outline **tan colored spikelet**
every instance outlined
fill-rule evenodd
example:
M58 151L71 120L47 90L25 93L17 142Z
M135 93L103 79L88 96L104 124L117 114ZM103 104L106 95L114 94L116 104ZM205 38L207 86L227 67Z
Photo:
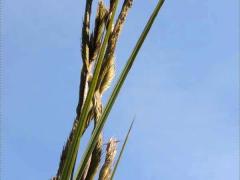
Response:
M81 71L81 75L79 91L79 99L78 104L76 109L77 117L76 119L78 119L80 115L80 113L84 100L85 100L88 89L89 78L91 74L91 66L89 61L90 47L90 18L91 14L92 2L94 0L87 0L86 2L84 18L83 22L82 33L82 34L81 53L82 57L83 66Z
M100 94L103 94L110 86L113 79L115 75L115 60L113 55L108 61L107 60L106 66L103 70L102 75L102 79L101 84L99 88Z
M116 43L118 39L123 26L127 16L128 12L132 5L133 0L125 0L123 4L119 15L117 19L117 21L115 25L112 34L111 32L111 37L110 37L107 49L107 53L105 53L109 56L113 56L116 47Z
M89 60L90 52L90 18L91 14L92 2L94 0L87 0L86 3L84 18L83 22L82 33L82 43L81 52L83 65L81 73L80 87L79 90L79 102L76 110L77 114L77 118L76 119L78 120L83 103L85 100L88 90L89 79L91 78L91 65Z
M108 142L106 150L106 154L105 161L100 171L99 176L99 180L109 180L109 179L111 175L113 162L117 152L117 143L118 141L114 138L110 138L109 142Z
M108 11L106 7L103 2L104 1L99 1L98 6L97 12L95 20L95 24L94 31L91 35L90 40L90 62L94 61L97 57L98 53L100 49L102 37L104 32L105 19L107 14L108 14Z
M101 69L99 81L97 86L100 90L101 94L108 88L111 82L114 77L115 73L115 67L114 54L116 46L117 41L119 37L120 33L126 19L126 17L130 8L131 8L133 0L125 0L123 4L119 15L115 26L114 27L109 40L104 59L103 65Z
M101 115L102 113L102 98L100 93L98 92L100 91L96 91L94 95L94 101L93 99L94 103L94 109L95 107L94 114L95 126L97 122L97 121Z
M88 68L89 60L89 48L90 32L90 19L92 3L93 0L90 0L86 1L85 13L84 18L82 30L82 58L83 62L86 67L87 68Z

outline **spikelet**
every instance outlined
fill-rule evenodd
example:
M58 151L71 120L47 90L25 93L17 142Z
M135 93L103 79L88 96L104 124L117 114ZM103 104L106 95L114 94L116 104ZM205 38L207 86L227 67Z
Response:
M105 161L100 171L99 176L99 180L109 180L110 177L112 172L112 167L115 156L117 152L117 143L118 141L114 138L110 138L109 142L108 142L106 150L106 154Z
M113 79L115 75L115 59L113 55L107 62L104 68L103 67L101 86L100 85L99 90L100 94L103 94L110 86Z
M90 41L90 18L91 14L92 2L94 0L87 0L86 2L85 13L83 22L82 33L82 40L81 51L83 66L81 71L81 75L79 91L79 99L78 104L76 109L77 117L76 119L78 119L80 114L81 109L84 101L85 100L88 88L89 77L91 72L91 66L89 61Z
M91 33L90 42L90 62L96 60L98 54L100 49L102 37L103 36L105 21L105 19L108 13L108 11L103 2L104 1L99 1L98 6L97 12L95 20L95 23L94 32Z
M110 36L108 45L106 55L109 56L113 56L116 47L116 43L118 39L123 26L127 16L128 12L132 5L133 0L125 0L123 4L119 15L117 19L116 25L114 27L113 31Z
M112 32L111 33L106 51L102 68L101 69L99 81L97 86L100 90L100 93L103 94L103 93L109 86L111 82L114 77L115 73L115 68L114 55L116 47L116 44L120 34L122 28L126 19L126 17L130 8L131 8L133 0L125 0L123 4L119 15L115 26L114 27Z
M87 69L89 65L89 48L90 32L90 19L91 13L92 1L94 0L87 0L86 3L84 19L83 23L82 32L82 56L83 64L84 64Z

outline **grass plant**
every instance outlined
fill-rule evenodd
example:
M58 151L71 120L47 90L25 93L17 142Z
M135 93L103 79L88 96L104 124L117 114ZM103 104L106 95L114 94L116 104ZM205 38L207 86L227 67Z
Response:
M103 158L103 142L104 140L102 130L113 105L123 84L149 31L158 13L165 0L159 0L149 19L130 56L126 62L125 66L105 106L102 104L102 98L107 89L110 87L115 74L115 60L116 62L115 52L120 34L126 20L129 11L133 3L133 0L124 0L121 5L121 10L114 23L114 19L119 2L119 0L110 0L108 8L103 0L98 0L93 30L90 29L93 0L86 0L83 22L82 29L81 52L82 62L82 69L80 75L80 79L79 96L76 111L76 117L73 123L73 127L63 148L58 169L56 175L52 180L92 180L96 179L103 180L112 180L120 160L131 130L132 123L126 137L118 158L114 166L114 161L117 150L117 139L112 138L108 141L106 150L105 159L103 164L100 168L100 163ZM85 131L89 126L90 122L94 123L92 134L86 147L80 147L81 138ZM84 152L79 165L75 164L79 150Z

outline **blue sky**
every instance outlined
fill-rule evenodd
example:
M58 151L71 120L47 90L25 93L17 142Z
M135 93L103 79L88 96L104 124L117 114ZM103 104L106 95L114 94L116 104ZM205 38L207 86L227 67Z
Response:
M144 44L110 115L104 130L105 142L112 136L123 140L134 114L136 119L131 136L116 176L116 180L128 179L147 180L156 180L160 179L171 180L237 180L239 176L239 108L238 104L239 76L239 34L239 4L238 0L220 1L215 0L203 1L198 0L166 1ZM43 0L39 1L21 0L9 0L3 2L3 24L2 99L2 168L1 177L5 180L41 180L50 178L56 172L62 147L71 128L78 97L79 75L81 66L80 51L80 33L84 3L84 0ZM117 76L120 72L157 1L155 0L135 1L120 38L116 52ZM105 95L110 95L111 90Z

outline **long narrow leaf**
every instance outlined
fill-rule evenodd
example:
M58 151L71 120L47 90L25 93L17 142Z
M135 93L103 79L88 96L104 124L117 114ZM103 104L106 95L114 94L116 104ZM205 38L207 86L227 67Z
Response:
M118 0L117 0L114 7L107 30L107 31L104 38L103 43L101 47L97 62L93 76L93 78L90 85L90 88L87 95L86 100L83 107L81 115L79 120L79 124L77 125L76 134L74 134L72 143L70 146L69 151L67 154L66 162L63 169L63 173L61 177L60 176L61 180L67 180L70 178L72 170L73 170L75 160L77 156L78 150L80 143L81 136L83 132L86 122L89 108L94 94L100 71L104 56L105 51L112 27L113 22L118 3Z
M74 179L78 179L77 178L82 176L85 167L84 167L88 160L96 144L97 140L98 137L105 123L111 109L114 103L123 84L127 76L128 72L129 72L138 53L150 29L158 13L164 2L164 0L159 0L158 3L155 8L144 29L128 60L117 82L104 110L102 115L98 121L98 122L89 141L88 145L84 153L79 166L77 170L77 172Z
M115 165L113 171L111 175L110 180L113 180L113 178L119 163L123 153L128 140L129 135L131 131L134 121L135 120L133 120L128 131L124 141L124 144L123 144L119 155Z

